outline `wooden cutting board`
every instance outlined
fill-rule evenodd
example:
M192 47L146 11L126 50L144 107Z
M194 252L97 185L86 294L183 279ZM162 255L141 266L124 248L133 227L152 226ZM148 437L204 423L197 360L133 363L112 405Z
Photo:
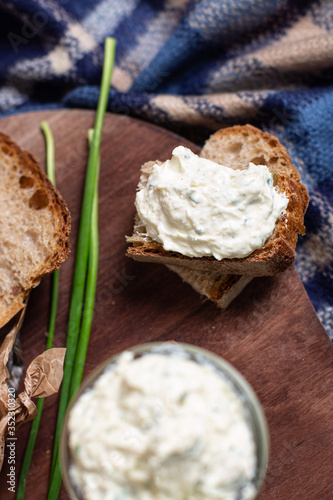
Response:
M259 396L267 416L271 440L271 457L266 483L260 498L284 500L327 500L333 497L333 348L312 307L295 269L291 268L279 276L255 279L224 313L209 302L204 301L175 275L162 266L132 262L125 257L125 235L131 234L135 210L133 203L141 164L150 159L167 159L176 145L183 144L197 151L197 147L177 135L129 117L107 114L101 148L100 209L100 262L95 314L85 372L86 376L98 364L119 351L139 343L156 340L172 340L188 342L211 350L234 364L249 381ZM72 253L60 272L60 296L55 345L64 346L80 207L87 155L86 131L93 126L94 112L81 110L61 110L30 113L8 117L0 121L0 130L12 136L20 145L33 153L44 166L45 148L39 125L42 120L48 121L55 135L57 184L72 213ZM39 434L26 489L26 499L43 500L46 496L57 405L57 395L46 400ZM48 316L50 282L47 278L32 292L21 336L25 365L44 350ZM19 471L30 425L26 424L17 432L16 475ZM13 500L14 494L7 491L8 464L6 460L0 478L0 500ZM64 500L69 498L63 488L59 497Z

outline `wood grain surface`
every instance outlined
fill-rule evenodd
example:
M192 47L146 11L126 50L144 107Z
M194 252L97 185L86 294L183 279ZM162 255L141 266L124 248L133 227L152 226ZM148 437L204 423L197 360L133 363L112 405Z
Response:
M267 479L259 499L298 500L333 500L333 352L332 345L318 320L294 267L275 277L255 279L225 313L220 311L211 303L202 300L191 288L163 266L136 263L125 258L125 235L131 233L135 210L133 203L141 164L150 159L166 159L177 144L190 145L180 137L140 121L109 114L106 118L101 150L100 208L100 264L94 321L85 371L85 375L108 357L135 344L156 340L173 340L187 342L206 348L226 358L247 378L261 400L269 424L271 443L271 455ZM41 120L47 120L54 132L56 148L56 170L57 184L72 213L71 256L60 270L60 297L55 339L55 346L64 346L80 207L87 155L86 130L93 125L94 112L81 110L60 110L11 116L0 121L0 130L10 135L23 147L31 151L44 166L44 142L39 127ZM57 395L46 400L38 439L27 483L26 496L28 500L43 500L46 496L57 406ZM47 278L32 292L21 335L25 366L44 350L49 308L50 282ZM16 469L17 478L30 426L26 424L17 432ZM13 500L14 494L7 491L8 464L6 459L0 478L0 500ZM59 497L63 500L68 498L63 488Z

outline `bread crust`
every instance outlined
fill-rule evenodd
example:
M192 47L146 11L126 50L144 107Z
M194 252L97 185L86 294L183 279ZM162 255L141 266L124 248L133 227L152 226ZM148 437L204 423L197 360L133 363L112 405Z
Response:
M244 125L237 125L219 130L209 137L201 151L200 156L235 169L240 168L246 168L249 162L266 165L272 173L279 172L288 176L298 186L302 200L303 211L305 214L309 201L309 197L305 185L301 183L301 178L298 169L293 165L285 147L281 144L277 138L268 132L264 132L249 124ZM226 152L225 148L230 143L230 149L229 156ZM241 143L242 146L240 151L234 146ZM237 141L235 145L235 137L237 137Z
M268 276L283 271L295 261L295 249L299 232L304 235L304 213L308 204L308 197L306 189L301 183L299 172L293 165L285 149L275 137L250 125L232 127L221 130L212 135L206 143L200 155L213 161L234 168L245 169L250 161L259 164L266 164L274 176L274 184L279 192L284 192L289 200L288 206L285 212L278 220L273 233L260 249L256 250L246 257L242 258L217 260L213 257L190 258L179 253L164 250L161 244L151 240L145 232L145 228L138 220L132 237L126 239L134 245L127 249L127 256L139 261L160 263L170 266L182 266L195 271L252 276ZM143 165L139 185L140 190L147 181L150 169L155 162L148 162ZM230 154L225 153L229 144Z
M18 311L24 307L26 299L31 289L39 284L40 280L45 276L51 273L61 265L67 257L70 250L69 237L71 225L71 218L67 206L59 192L52 184L40 167L34 156L21 148L8 136L0 131L0 162L8 162L12 171L13 178L21 180L21 187L25 188L24 183L32 182L34 194L29 198L29 206L22 203L22 211L31 209L40 210L47 210L52 224L54 248L44 261L41 261L38 270L29 275L27 270L26 282L24 286L15 285L9 294L0 295L0 327L7 323ZM17 186L11 185L13 192L20 189L19 183ZM1 240L5 236L0 234ZM20 241L18 234L18 246Z

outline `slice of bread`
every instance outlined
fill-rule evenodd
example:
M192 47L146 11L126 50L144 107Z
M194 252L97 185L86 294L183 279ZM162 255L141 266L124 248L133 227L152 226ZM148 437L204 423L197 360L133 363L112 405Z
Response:
M256 250L246 257L240 258L218 260L213 257L191 258L176 252L165 251L160 243L152 241L141 222L137 219L134 229L133 236L127 239L134 245L127 250L127 256L139 261L160 263L170 266L181 266L192 270L196 272L215 273L219 275L231 275L264 276L273 275L284 270L294 262L295 256L295 249L299 232L304 235L304 212L308 202L306 188L301 184L299 173L292 163L284 148L275 137L252 126L251 125L232 127L218 131L207 141L202 151L201 156L233 168L246 168L249 162L257 164L266 164L274 176L274 184L279 192L284 192L289 200L287 209L277 222L273 234L267 239L262 248ZM154 162L148 162L143 166L139 186L139 190L146 182L151 168Z
M309 198L305 187L301 182L299 172L286 157L287 153L284 147L272 135L262 132L251 125L238 128L238 136L243 138L241 143L234 140L237 138L236 127L225 129L224 133L217 132L207 141L201 153L202 156L235 169L234 162L240 162L244 167L251 160L268 162L271 166L280 158L281 167L288 176L297 184L302 198L303 212L307 209ZM248 276L230 275L221 275L217 273L201 273L178 266L167 266L173 271L179 275L183 281L189 284L200 294L213 301L219 308L224 309L236 298L252 279ZM223 148L218 147L222 141Z
M226 309L229 305L243 290L252 280L253 278L249 276L233 275L224 275L214 272L204 272L196 271L180 266L166 266L171 270L180 276L182 280L192 286L195 291L213 301L220 309Z
M30 290L37 285L43 277L57 269L66 258L69 252L70 215L67 206L59 193L53 186L32 155L23 150L4 134L0 133L0 239L1 243L0 252L0 328L5 324L23 307Z

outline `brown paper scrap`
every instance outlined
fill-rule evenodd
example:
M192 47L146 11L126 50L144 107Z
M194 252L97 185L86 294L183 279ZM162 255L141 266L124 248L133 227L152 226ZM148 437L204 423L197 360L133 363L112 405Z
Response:
M50 396L57 392L62 381L63 373L63 366L66 350L65 348L52 348L39 355L29 366L26 372L26 376L24 381L25 391L18 395L16 399L15 412L16 416L15 421L17 430L21 424L33 419L37 415L35 405L30 398L42 398Z
M26 393L31 397L38 397L36 398L47 397L56 393L59 389L62 380L63 372L63 366L66 349L64 348L52 348L39 355L29 366L26 373L26 377L24 383Z

